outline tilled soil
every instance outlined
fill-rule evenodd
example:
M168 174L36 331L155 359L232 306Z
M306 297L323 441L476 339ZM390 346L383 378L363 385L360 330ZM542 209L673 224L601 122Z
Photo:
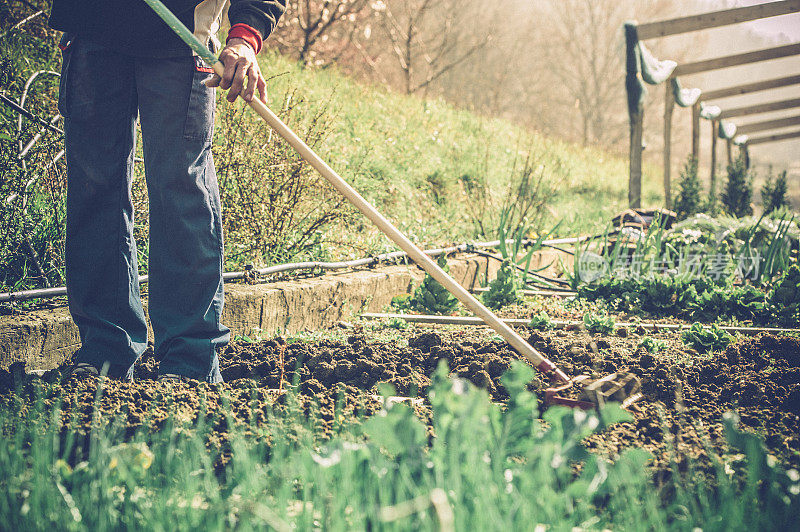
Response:
M157 362L148 355L137 364L134 384L105 380L98 403L101 417L118 417L129 434L142 427L157 428L171 415L180 420L193 421L202 410L215 420L210 444L224 445L229 423L220 413L229 414L234 420L256 426L282 407L283 391L296 382L305 409L314 409L315 430L322 438L332 430L337 399L344 416L369 415L381 407L374 397L379 383L391 383L399 396L424 397L432 375L441 360L446 360L453 373L487 390L494 401L501 402L508 398L499 378L519 355L482 328L433 327L412 329L405 339L373 343L363 333L355 332L344 341L327 340L286 344L281 338L255 344L233 343L221 354L221 370L226 383L215 385L193 381L157 382ZM531 333L528 341L570 375L587 374L597 377L620 370L629 370L641 377L645 396L635 409L633 422L619 424L586 440L589 448L611 457L628 446L640 446L654 453L654 467L665 471L672 454L681 466L688 456L707 463L708 453L726 454L721 422L723 413L736 410L745 427L763 435L769 451L788 467L800 467L800 339L767 334L743 339L722 352L703 357L681 345L676 333L660 333L669 346L665 353L651 354L636 346L640 338L635 330L608 336L594 336L580 330ZM60 397L51 391L44 401L50 405L62 401L63 420L86 432L91 426L97 392L97 379L64 379L57 369L38 379L25 378L26 384L15 392L13 371L0 375L0 405L24 411L33 404L35 396L49 389L43 382L61 382ZM537 377L530 385L541 396L546 384ZM425 404L415 406L422 418L428 420L430 413Z

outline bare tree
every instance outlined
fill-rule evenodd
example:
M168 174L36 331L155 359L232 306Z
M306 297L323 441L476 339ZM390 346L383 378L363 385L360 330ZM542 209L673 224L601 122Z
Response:
M304 64L312 61L318 64L325 64L336 61L343 53L353 46L352 42L357 32L365 26L365 20L374 12L368 0L289 0L287 7L287 16L281 19L278 30L273 37L283 52L295 56Z
M477 31L471 24L476 16L468 7L470 3L457 0L387 0L376 2L379 24L400 73L402 89L409 94L428 89L440 77L468 59L489 41L489 33Z

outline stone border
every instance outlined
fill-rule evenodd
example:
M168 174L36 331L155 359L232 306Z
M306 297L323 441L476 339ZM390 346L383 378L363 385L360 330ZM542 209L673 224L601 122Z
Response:
M350 318L362 312L380 312L389 304L393 296L410 292L412 282L420 282L425 273L415 265L405 266L388 266L264 284L226 284L226 301L223 314L223 323L230 327L233 335L250 335L255 327L260 329L264 335L289 334L332 327L341 320ZM7 369L13 362L25 362L27 370L51 369L63 362L80 346L78 331L65 306L57 309L37 310L14 316L0 316L0 368ZM451 275L461 284L469 289L480 287L487 278L494 278L499 262L473 254L464 254L448 261Z

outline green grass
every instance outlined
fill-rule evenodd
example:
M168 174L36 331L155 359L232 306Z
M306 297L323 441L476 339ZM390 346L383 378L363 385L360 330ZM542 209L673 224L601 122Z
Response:
M408 407L398 404L360 423L336 423L333 438L321 441L291 393L282 412L267 411L262 424L208 419L200 406L197 421L186 425L167 418L156 431L140 431L126 440L115 420L97 418L89 438L80 438L62 425L58 404L44 409L42 399L28 409L0 408L0 510L5 530L248 530L268 528L282 530L531 530L542 524L546 530L592 529L637 530L724 530L785 529L792 526L800 489L796 474L788 474L769 460L758 437L737 430L735 417L725 418L726 438L738 457L726 466L717 461L708 477L697 476L690 458L659 489L649 477L645 450L627 449L612 463L589 453L578 443L588 435L631 416L616 406L608 406L599 416L559 407L548 409L540 423L536 397L526 390L534 370L519 362L502 378L510 398L506 409L490 402L486 393L464 381L448 379L446 367L439 368L429 393L435 437L430 441L424 425ZM223 427L228 436L222 445L207 444L212 427ZM53 390L42 389L41 396L53 401Z

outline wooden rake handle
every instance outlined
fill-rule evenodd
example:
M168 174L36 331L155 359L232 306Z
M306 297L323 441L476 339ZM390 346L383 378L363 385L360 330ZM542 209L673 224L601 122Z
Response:
M563 372L531 346L518 334L451 277L434 261L402 233L327 164L268 107L255 96L248 104L259 116L297 151L303 159L320 173L331 185L372 222L393 242L411 257L411 259L443 286L465 306L508 342L516 351L525 357L540 371L561 382L570 381ZM224 69L222 63L218 62L213 65L214 72L222 77Z

